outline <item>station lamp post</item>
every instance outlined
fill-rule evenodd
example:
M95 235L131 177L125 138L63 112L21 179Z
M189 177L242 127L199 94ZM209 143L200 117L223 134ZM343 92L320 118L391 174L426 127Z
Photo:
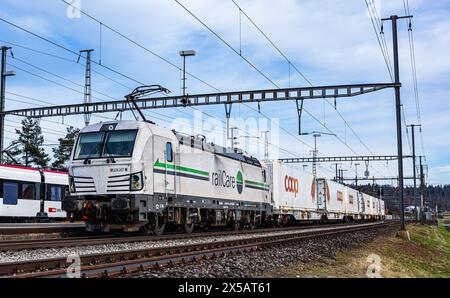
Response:
M182 58L183 56L183 75L182 79L183 83L182 92L183 100L182 98L182 102L185 106L187 104L186 95L186 57L196 56L196 52L193 50L186 50L184 51L180 51L179 53Z

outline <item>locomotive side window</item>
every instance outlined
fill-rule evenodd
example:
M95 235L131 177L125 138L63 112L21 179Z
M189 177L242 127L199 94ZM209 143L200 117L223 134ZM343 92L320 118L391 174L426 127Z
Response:
M173 160L173 154L172 147L172 143L168 142L166 145L166 152L167 158L167 162L172 162Z
M18 189L19 191L18 183L8 182L4 182L3 185L3 204L6 205L17 205L18 201Z
M61 201L62 199L62 187L60 186L53 185L49 185L47 191L47 200L52 201Z
M33 184L29 184L25 183L23 184L22 185L22 199L27 200L34 200L35 198L35 188Z

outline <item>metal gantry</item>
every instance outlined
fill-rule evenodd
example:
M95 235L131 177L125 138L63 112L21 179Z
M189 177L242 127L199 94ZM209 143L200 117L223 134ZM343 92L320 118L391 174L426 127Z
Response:
M398 159L398 155L389 155L387 156L361 156L327 157L319 157L313 158L315 157L294 158L280 159L282 162L290 164L297 163L310 163L314 162L321 163L344 162L368 161L393 161ZM409 156L403 156L403 158L414 158L408 155Z
M399 177L371 177L373 178L367 177L363 177L359 178L341 178L341 181L381 181L398 181L399 179ZM402 179L407 180L412 180L415 178L413 177L405 177Z
M242 91L204 94L181 96L176 96L141 98L134 100L141 110L151 109L172 108L180 108L188 106L227 105L247 103L279 102L284 101L312 99L335 98L344 98L353 97L378 91L385 89L400 87L400 83L378 83L374 84L365 84L311 87ZM126 99L123 100L99 102L84 104L58 105L47 107L13 110L2 112L0 115L11 115L36 118L90 114L112 112L123 112L131 109Z

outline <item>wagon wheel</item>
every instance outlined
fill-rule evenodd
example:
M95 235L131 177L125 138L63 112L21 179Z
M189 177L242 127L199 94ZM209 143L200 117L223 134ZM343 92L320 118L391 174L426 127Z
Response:
M190 224L186 223L185 225L184 223L184 230L187 234L191 234L194 230L195 226L195 222L191 222Z
M158 236L160 236L165 233L166 222L164 217L157 215L155 217L155 221L153 224L153 233Z
M234 221L232 224L232 228L234 231L238 231L240 228L240 223L238 221Z

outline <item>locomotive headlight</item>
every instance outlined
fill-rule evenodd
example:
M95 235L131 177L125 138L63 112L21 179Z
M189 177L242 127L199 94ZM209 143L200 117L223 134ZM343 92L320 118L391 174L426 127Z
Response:
M143 189L143 177L142 172L140 172L131 175L130 184L130 189L133 191L138 191Z
M76 192L74 178L71 176L69 176L69 191L70 193L74 193Z

